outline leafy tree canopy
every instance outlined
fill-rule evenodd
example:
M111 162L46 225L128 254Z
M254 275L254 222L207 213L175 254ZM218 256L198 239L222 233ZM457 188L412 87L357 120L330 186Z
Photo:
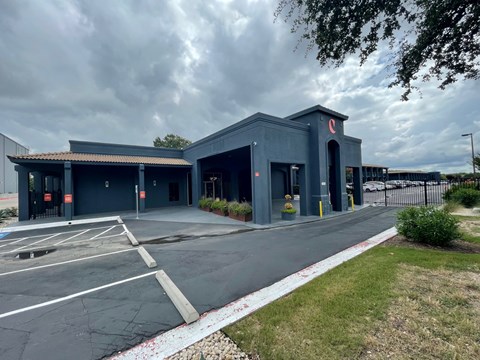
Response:
M473 162L474 160L475 169L480 172L480 153L476 153L478 154L475 156L474 155Z
M391 55L390 65L394 68L394 78L389 87L400 86L405 89L401 100L407 100L412 90L417 88L411 83L419 78L424 81L428 81L433 77L440 81L440 90L459 79L480 79L480 0L281 0L274 15L278 19L281 15L286 21L293 20L292 32L302 32L301 39L308 41L309 50L317 46L317 59L322 66L330 64L338 66L343 63L347 55L359 52L361 66L377 48L380 41L387 41L390 47ZM420 71L428 67L428 71Z
M192 143L191 141L182 137L178 135L172 134L167 134L162 140L160 137L156 137L153 142L154 147L162 147L169 148L180 149L184 148Z

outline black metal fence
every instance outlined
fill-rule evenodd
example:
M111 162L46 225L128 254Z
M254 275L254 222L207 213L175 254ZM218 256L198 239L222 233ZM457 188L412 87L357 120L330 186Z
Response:
M438 182L430 181L402 181L373 182L366 182L367 186L364 185L364 203L385 206L410 206L433 205L443 205L446 201L445 193L451 189L457 187L473 188L480 189L480 180L474 181L449 182L445 181Z
M53 217L58 217L62 216L62 202L63 202L61 190L54 191L50 193L43 193L37 192L33 190L29 192L30 214L30 219L48 218Z

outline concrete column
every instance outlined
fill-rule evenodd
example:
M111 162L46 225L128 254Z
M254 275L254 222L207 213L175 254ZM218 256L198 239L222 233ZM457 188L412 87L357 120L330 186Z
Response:
M139 164L139 173L138 177L139 183L139 195L138 193L139 199L139 212L145 212L145 199L140 197L141 192L145 192L145 168L144 164ZM148 196L148 194L145 195Z
M29 205L29 173L28 169L20 165L16 165L15 169L18 175L18 203L19 221L24 221L30 219Z
M73 198L73 184L72 169L71 162L64 162L64 212L65 220L72 220L74 213L73 201L76 201ZM71 202L69 202L70 200L71 198Z
M354 190L353 194L354 198L354 204L358 205L362 205L363 203L363 187L361 175L361 171L358 167L354 167L353 170L353 182Z
M307 178L306 173L306 169L305 165L299 165L298 176L299 174L299 185L298 183L300 190L300 215L305 216L309 214L310 209L310 203L308 193Z

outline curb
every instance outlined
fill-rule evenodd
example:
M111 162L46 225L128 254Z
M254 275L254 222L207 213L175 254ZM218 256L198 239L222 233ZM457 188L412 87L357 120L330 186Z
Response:
M391 238L397 234L397 228L393 227L364 241L310 266L281 280L276 283L245 296L226 305L222 308L210 311L201 315L200 319L190 325L182 325L144 342L122 353L113 356L109 359L121 360L148 359L152 358L161 359L172 355L223 328L249 315L272 302L284 296L330 270Z

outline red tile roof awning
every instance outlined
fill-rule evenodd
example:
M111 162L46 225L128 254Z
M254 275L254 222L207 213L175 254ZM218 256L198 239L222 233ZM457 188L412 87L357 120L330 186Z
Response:
M117 155L99 154L64 152L57 152L53 153L28 154L24 155L14 155L8 156L12 161L19 160L55 161L85 162L129 164L161 165L180 166L191 166L191 163L181 158L171 158L147 156Z

